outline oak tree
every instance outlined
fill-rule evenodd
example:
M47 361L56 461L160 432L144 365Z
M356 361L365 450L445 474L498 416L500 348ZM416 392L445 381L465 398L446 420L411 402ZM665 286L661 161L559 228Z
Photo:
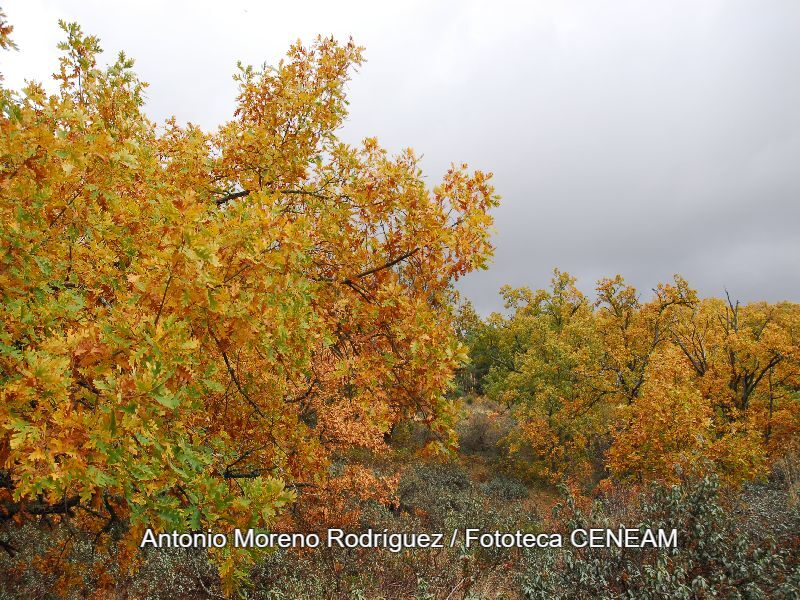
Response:
M416 419L430 426L441 449L453 445L452 411L445 394L465 352L452 332L453 281L484 264L490 254L488 210L498 203L487 174L454 165L434 189L426 187L417 157L410 149L391 157L373 138L351 147L336 136L346 116L345 82L362 61L361 47L320 37L310 47L296 43L275 67L239 66L235 115L215 132L172 120L157 126L143 112L145 84L132 72L133 61L122 53L107 67L99 66L100 42L73 24L61 23L65 36L53 95L33 81L18 93L2 88L0 131L0 519L5 525L46 517L68 519L104 539L110 530L121 527L131 553L144 530L228 530L234 527L269 527L302 487L329 489L327 464L335 453L356 446L381 449L384 434L400 419ZM228 590L243 576L242 557L226 549L216 554Z

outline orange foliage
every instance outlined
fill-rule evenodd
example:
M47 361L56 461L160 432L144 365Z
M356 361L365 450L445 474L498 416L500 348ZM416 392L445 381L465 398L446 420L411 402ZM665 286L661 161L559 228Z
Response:
M485 384L489 394L512 407L519 424L509 437L510 449L526 473L553 481L586 473L590 458L605 446L609 449L600 457L614 476L625 479L674 481L687 474L716 470L731 485L764 474L766 465L800 441L800 345L800 306L790 303L744 305L716 299L702 299L677 275L673 284L657 286L653 299L646 303L620 276L599 282L597 301L591 307L568 276L556 270L552 291L504 290L507 306L516 310L511 317L491 316L473 343L473 350L490 356L493 363Z
M275 68L241 67L235 117L212 133L171 121L158 128L142 114L144 84L132 73L132 61L123 54L106 69L98 67L99 42L73 25L61 24L68 37L56 76L61 90L50 97L34 82L18 95L0 89L0 223L0 520L22 520L46 514L74 514L88 531L124 523L131 553L144 527L171 530L270 526L303 484L339 494L327 478L332 456L352 446L381 449L384 435L399 419L412 418L428 423L442 444L452 444L452 410L444 395L464 355L452 329L453 280L485 263L490 253L488 210L498 203L487 174L454 165L432 191L424 183L416 155L409 149L392 158L373 138L356 147L342 143L335 134L346 116L345 82L362 60L361 48L321 38L309 47L296 44ZM228 591L241 576L240 558L220 552L218 556Z

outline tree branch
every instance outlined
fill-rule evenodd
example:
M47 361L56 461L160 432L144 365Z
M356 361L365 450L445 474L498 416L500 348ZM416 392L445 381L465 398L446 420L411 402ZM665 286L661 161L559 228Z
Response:
M69 498L65 497L62 501L55 504L49 504L42 502L32 502L28 503L18 502L0 502L0 507L4 511L0 516L0 520L11 520L16 514L23 513L34 515L64 514L70 513L72 509L80 503L81 499L79 495L75 495Z
M266 418L266 416L256 402L251 399L249 395L244 389L230 362L226 352L223 350L219 340L214 333L210 326L209 329L209 333L214 340L223 358L227 370L231 378L242 396L251 406L259 416Z
M410 251L404 253L388 262L358 274L351 278L345 279L343 283L347 283L353 279L360 279L372 274L391 267L398 263L411 257L419 251L419 246Z
M315 192L301 189L297 190L293 189L285 189L281 190L271 190L271 193L290 195L305 195L314 197L323 200L328 200L329 198L322 194ZM219 198L214 201L218 207L223 205L230 201L247 196L253 191L251 190L242 190L242 191L231 193Z
M229 194L215 200L215 204L220 207L230 201L247 196L251 193L249 189Z

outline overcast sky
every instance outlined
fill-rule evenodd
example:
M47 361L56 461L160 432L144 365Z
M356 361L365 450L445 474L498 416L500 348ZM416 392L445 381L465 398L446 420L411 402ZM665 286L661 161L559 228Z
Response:
M352 143L373 135L392 151L411 146L424 155L423 169L433 185L453 160L492 172L503 204L496 210L495 259L490 270L468 276L459 286L483 314L501 307L497 292L501 284L547 286L554 266L575 274L583 291L591 292L598 277L620 274L644 291L680 272L703 295L721 295L726 288L742 301L800 299L800 1L649 0L492 2L457 1L351 2L148 2L14 0L2 2L21 52L3 53L0 64L8 87L20 87L24 78L46 80L57 66L58 19L74 20L99 38L109 56L123 49L137 60L137 72L149 83L147 111L157 121L172 115L211 128L231 117L236 89L232 77L237 59L251 64L276 63L292 41L327 33L365 45L367 62L349 85L350 119L341 136Z

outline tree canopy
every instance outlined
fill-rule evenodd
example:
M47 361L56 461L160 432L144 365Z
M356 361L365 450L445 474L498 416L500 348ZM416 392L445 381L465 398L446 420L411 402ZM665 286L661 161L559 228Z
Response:
M426 423L435 434L432 444L444 449L453 444L452 410L444 395L465 352L452 331L453 281L484 264L491 253L488 210L498 203L488 174L454 165L434 189L426 187L417 157L410 149L392 157L373 138L351 147L336 136L346 116L345 82L362 61L361 47L320 37L310 46L297 45L274 67L239 66L236 108L232 119L211 133L173 120L157 126L143 112L146 85L132 72L133 61L122 53L107 67L99 66L100 42L73 24L61 23L65 36L53 95L33 81L19 92L1 89L0 156L0 520L22 521L38 515L64 515L99 534L124 521L130 545L140 541L143 528L188 530L266 527L302 486L324 489L330 456L351 447L379 448L394 423L407 417ZM222 578L234 582L239 557L219 555Z
M599 462L601 472L619 479L675 481L685 474L716 471L734 485L763 473L765 465L798 445L800 417L800 306L789 302L740 304L729 299L700 299L682 278L658 286L649 302L619 276L599 281L593 303L577 289L574 278L556 269L550 290L503 288L508 315L492 314L485 322L472 320L467 338L483 391L514 413L517 425L506 440L512 454L519 455L519 467L535 476L557 481L565 477L586 477Z

